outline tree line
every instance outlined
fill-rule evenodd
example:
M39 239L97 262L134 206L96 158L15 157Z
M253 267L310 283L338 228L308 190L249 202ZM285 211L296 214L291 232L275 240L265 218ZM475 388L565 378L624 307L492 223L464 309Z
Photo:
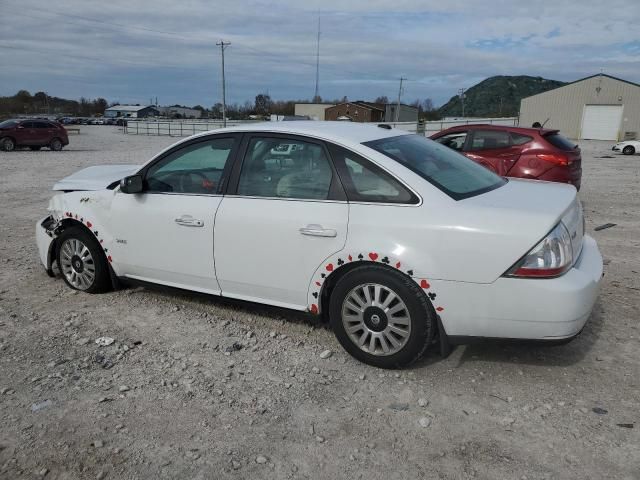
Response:
M103 115L106 108L119 102L109 103L105 98L88 99L83 97L78 100L71 100L50 96L46 93L41 91L32 95L26 90L21 90L14 96L0 97L0 117L23 115L67 115L83 117ZM254 102L234 103L225 105L227 118L234 120L245 119L251 116L265 117L271 114L290 116L295 114L295 103L304 103L309 100L273 100L267 93L261 93L255 96ZM419 117L428 120L440 118L430 98L416 100L410 104L419 109ZM222 118L222 103L217 103L208 109L200 105L191 107L201 111L203 118ZM395 103L384 96L379 96L370 103L384 104ZM335 104L349 102L346 96L339 99L327 100L323 102ZM312 100L316 103L323 103L322 97L317 97Z
M109 105L105 98L89 99L82 97L78 100L70 100L48 95L47 93L41 91L32 95L26 90L21 90L14 96L0 97L0 116L27 115L56 115L91 116L99 114L104 114L104 111Z

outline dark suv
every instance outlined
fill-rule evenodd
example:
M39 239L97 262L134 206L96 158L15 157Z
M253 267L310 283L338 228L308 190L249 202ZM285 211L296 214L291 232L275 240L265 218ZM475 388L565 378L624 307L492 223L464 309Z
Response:
M578 146L561 135L556 130L512 127L476 124L453 127L432 135L431 139L458 151L474 161L502 176L541 180L572 184L579 190L581 179L581 152Z
M7 151L12 151L19 147L28 147L32 150L38 150L42 147L46 147L57 152L69 143L68 136L66 129L59 123L43 119L26 119L24 120L6 120L0 124L0 150Z

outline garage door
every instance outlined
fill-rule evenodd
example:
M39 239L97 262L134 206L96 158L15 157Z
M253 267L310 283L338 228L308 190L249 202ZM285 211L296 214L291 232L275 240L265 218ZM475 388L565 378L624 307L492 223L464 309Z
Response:
M620 129L623 110L623 106L619 105L585 105L584 109L582 129L582 134L581 138L585 139L606 140L618 140L619 129Z

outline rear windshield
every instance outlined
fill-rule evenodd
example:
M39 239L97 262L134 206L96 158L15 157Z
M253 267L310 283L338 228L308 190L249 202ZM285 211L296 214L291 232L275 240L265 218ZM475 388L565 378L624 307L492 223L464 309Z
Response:
M454 199L459 200L481 194L497 188L505 184L506 180L447 147L424 137L416 135L403 135L395 137L386 138L364 143L367 146L395 160L416 173Z
M7 120L0 123L0 128L10 128L15 126L18 122L14 120Z
M571 151L578 147L576 144L560 134L555 133L553 134L545 135L544 138L550 143L556 147L562 150L567 151Z

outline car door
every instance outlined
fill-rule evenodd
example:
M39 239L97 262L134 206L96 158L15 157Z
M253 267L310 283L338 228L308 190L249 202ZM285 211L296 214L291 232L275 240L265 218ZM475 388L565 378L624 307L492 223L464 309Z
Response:
M513 145L509 132L498 130L475 130L471 132L471 137L465 148L465 155L469 158L477 162L501 176L505 176L518 159L520 155L520 147Z
M117 191L112 204L112 220L114 239L112 250L113 262L117 264L118 272L126 277L209 293L218 294L220 290L216 279L213 253L214 219L222 197L222 188L239 145L240 135L220 135L198 138L174 148L143 169L143 193L129 194Z
M43 145L48 145L53 137L53 126L49 122L41 121L34 121L34 131L33 144L42 146Z
M218 210L214 236L216 272L222 295L297 309L306 309L308 288L314 271L326 258L342 249L346 243L349 207L325 145L321 142L305 137L270 134L251 134L244 137L241 162L236 162L230 182L229 189Z
M18 145L36 145L37 134L34 121L22 121L16 128L16 141Z

